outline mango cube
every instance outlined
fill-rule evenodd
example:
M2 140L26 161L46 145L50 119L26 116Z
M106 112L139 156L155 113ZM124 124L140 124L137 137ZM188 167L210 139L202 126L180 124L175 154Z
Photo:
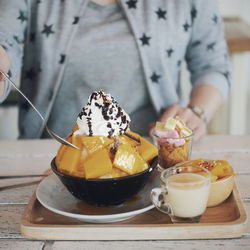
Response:
M148 166L141 157L138 152L133 149L129 144L121 144L118 148L118 149L115 156L114 163L113 163L115 167L131 175L136 173L141 172L147 169L149 167Z
M164 126L165 129L171 130L175 130L176 124L177 124L177 120L172 117L169 117L165 123Z
M224 178L222 177L233 175L234 173L231 166L227 161L223 160L216 160L218 161L214 161L214 166L211 170L211 174L217 176L219 177L217 178Z
M81 136L81 140L84 146L88 152L90 154L94 153L94 152L103 148L114 142L114 140L104 136Z
M59 150L58 159L56 159L56 162L58 169L65 173L72 174L72 172L76 171L80 160L81 155L82 151L77 149L64 145L63 144ZM81 138L78 136L73 136L68 140L73 144L80 148L82 147L81 141L79 139Z
M155 146L147 140L145 138L141 137L140 139L141 141L141 145L137 147L138 151L143 159L144 159L144 161L148 162L154 158L158 155L158 150L156 146Z
M127 143L134 147L137 146L139 146L141 144L140 139L141 139L140 135L131 131L127 131L126 134L128 135L121 135L119 138L119 142L123 144L126 144ZM129 137L130 136L132 137ZM133 139L134 138L136 139Z
M164 129L164 123L162 122L157 121L156 124L156 126L155 127L159 129Z
M84 170L86 179L87 178L97 178L104 175L109 174L112 170L112 163L109 157L109 151L105 148L100 150L99 150L92 154L88 157L84 164Z
M125 172L115 167L113 167L111 172L109 174L102 176L99 177L102 178L116 178L120 177L127 176L129 175Z
M76 171L80 158L81 154L81 151L77 149L70 147L66 146L67 148L64 152L64 153L61 160L59 162L57 166L60 171L70 174L75 171Z

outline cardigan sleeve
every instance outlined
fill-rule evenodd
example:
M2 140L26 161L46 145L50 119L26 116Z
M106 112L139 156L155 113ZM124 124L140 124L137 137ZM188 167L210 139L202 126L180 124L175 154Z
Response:
M216 0L195 0L191 6L192 32L186 54L186 59L189 70L191 74L191 82L193 86L201 84L208 84L217 88L225 99L228 94L231 83L231 71L226 42L225 43L223 21L219 14Z
M14 81L20 73L23 55L23 51L25 39L25 32L27 27L28 19L28 0L1 0L0 3L0 45L4 48L8 55L10 59L10 70L9 74ZM4 93L0 99L0 103L5 100L11 88L7 81L5 82Z

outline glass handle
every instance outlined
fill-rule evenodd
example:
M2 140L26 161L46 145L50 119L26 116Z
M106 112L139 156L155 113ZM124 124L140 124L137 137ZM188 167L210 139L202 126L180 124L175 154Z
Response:
M155 188L151 190L150 198L155 207L160 211L169 215L171 215L173 214L172 209L169 203L165 202L164 197L168 194L167 189L164 189L164 190L160 188Z

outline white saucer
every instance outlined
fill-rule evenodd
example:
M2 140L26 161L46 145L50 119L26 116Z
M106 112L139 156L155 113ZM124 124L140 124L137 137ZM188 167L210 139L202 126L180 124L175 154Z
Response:
M159 181L159 173L156 169L150 177L147 183L144 187L135 197L128 201L122 204L117 206L105 207L101 207L91 206L73 197L61 182L54 174L47 177L39 184L37 188L36 193L37 198L42 205L48 209L54 212L65 216L70 217L83 221L93 223L107 223L120 221L128 219L149 210L153 208L154 206L150 200L150 193L153 188L160 186Z

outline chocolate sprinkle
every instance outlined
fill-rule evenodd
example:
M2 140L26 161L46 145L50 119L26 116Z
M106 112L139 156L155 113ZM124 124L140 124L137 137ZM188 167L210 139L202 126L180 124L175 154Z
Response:
M122 118L122 123L124 123L125 124L127 120L125 115L123 115Z

